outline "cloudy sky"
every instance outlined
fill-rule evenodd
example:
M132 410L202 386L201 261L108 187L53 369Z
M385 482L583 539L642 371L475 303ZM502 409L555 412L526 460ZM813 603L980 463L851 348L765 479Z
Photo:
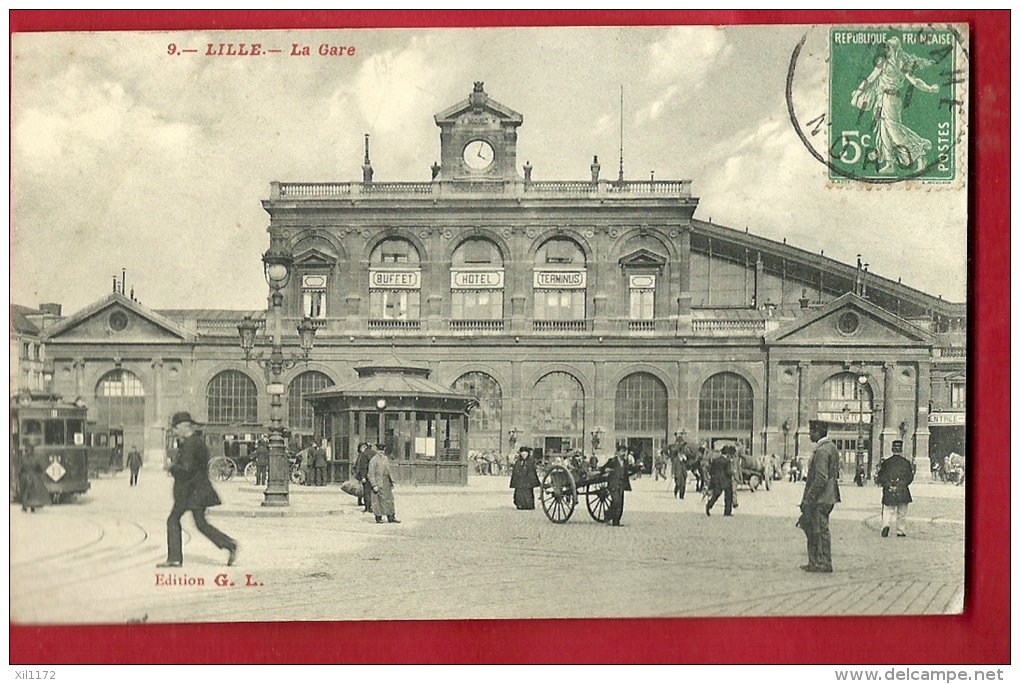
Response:
M700 203L696 216L853 263L861 252L873 272L953 301L966 300L966 204L961 192L826 187L826 169L809 154L791 127L784 96L790 56L805 27L628 27L620 28L335 30L310 32L15 34L12 52L12 302L31 306L54 300L69 314L104 296L123 267L140 301L153 308L260 308L267 297L259 256L268 245L268 216L261 207L272 181L360 181L364 133L371 133L375 181L426 181L439 154L439 132L432 115L468 96L474 81L484 81L489 96L524 115L518 141L518 162L531 161L535 180L587 179L592 155L599 154L604 176L615 177L619 143L621 83L626 93L623 120L627 179L691 179ZM813 31L794 81L795 105L803 123L825 112L824 31ZM207 43L258 43L285 53L257 58L204 56ZM318 57L319 45L356 46L354 57ZM290 57L291 43L311 46L312 57ZM198 53L171 54L170 44Z

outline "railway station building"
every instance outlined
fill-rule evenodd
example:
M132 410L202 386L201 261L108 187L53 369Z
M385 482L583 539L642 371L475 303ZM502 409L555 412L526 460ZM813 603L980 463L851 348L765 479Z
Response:
M250 259L256 260L267 247L294 258L280 305L286 349L298 349L297 326L306 318L316 327L313 351L283 375L285 422L293 434L327 438L336 462L349 461L348 444L366 436L322 434L304 395L357 379L357 369L385 355L428 366L431 381L476 398L466 434L470 450L506 454L526 444L550 455L577 449L603 458L621 443L647 457L679 435L714 448L737 443L756 456L775 455L779 461L809 455L808 420L826 419L847 466L863 451L872 469L898 440L920 471L952 451L966 453L966 308L849 264L699 218L692 181L607 179L596 157L589 178L569 181L533 180L531 165L516 154L523 115L492 99L478 82L465 99L435 115L441 151L429 182L376 181L367 138L361 182L271 182L263 206L267 214L269 244L253 228ZM237 439L265 430L270 406L266 377L257 365L246 362L236 328L245 316L264 323L267 310L151 310L123 292L123 286L88 307L40 331L56 392L86 398L97 420L118 425L154 459L164 451L172 412L184 410ZM437 458L418 438L416 422L382 415L372 424L403 447L397 456L412 463Z

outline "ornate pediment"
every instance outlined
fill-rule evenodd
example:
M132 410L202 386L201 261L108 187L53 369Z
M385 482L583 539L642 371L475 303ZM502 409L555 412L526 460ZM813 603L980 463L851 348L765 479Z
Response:
M193 342L196 338L195 333L119 293L112 293L104 298L43 331L42 336L47 342L121 344Z
M336 257L314 248L295 255L294 265L301 269L326 269L331 268L336 265L337 261Z
M646 249L642 248L630 253L620 258L619 263L622 268L650 268L661 269L666 263L666 258L656 253Z
M766 345L776 346L866 347L870 346L903 347L931 347L934 343L934 335L852 293L847 293L824 306L785 324L765 336Z

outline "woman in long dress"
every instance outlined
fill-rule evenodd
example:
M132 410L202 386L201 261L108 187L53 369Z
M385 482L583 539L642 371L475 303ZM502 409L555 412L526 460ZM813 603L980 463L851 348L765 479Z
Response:
M541 485L537 473L537 468L530 448L522 447L518 452L511 473L510 488L514 489L514 504L518 510L535 510L535 503L534 488Z
M915 75L916 71L933 65L934 61L912 55L903 50L897 37L892 37L885 45L885 56L879 59L873 71L851 95L851 104L863 111L873 111L874 120L873 127L879 173L893 173L897 164L902 169L915 168L920 171L925 167L927 153L932 149L932 142L920 136L902 122L903 101L908 84L925 92L934 93L939 90L939 84L929 85Z

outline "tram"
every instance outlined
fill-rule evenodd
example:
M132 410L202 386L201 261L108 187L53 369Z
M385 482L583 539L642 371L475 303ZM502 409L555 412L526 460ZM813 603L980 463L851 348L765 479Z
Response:
M88 491L90 487L89 474L89 437L87 433L87 409L82 402L71 403L63 401L59 395L42 393L25 393L11 401L10 458L10 494L12 500L17 500L26 474L34 470L40 474L53 503L58 503Z

